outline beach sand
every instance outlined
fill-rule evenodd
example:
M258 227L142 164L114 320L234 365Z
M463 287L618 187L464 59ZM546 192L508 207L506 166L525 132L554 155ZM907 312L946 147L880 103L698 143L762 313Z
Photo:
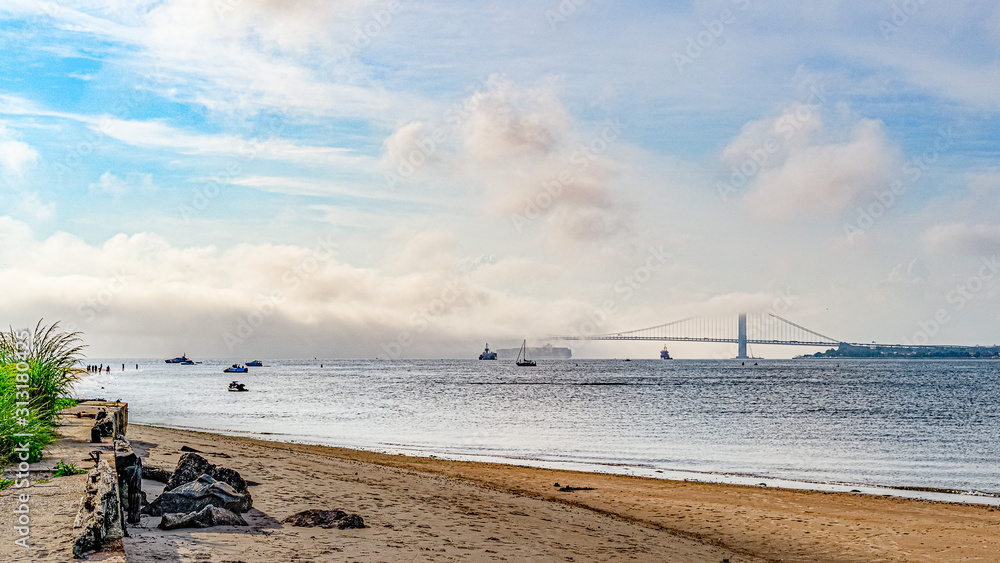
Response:
M278 443L135 425L128 431L134 446L146 451L149 464L172 468L185 445L201 450L211 462L237 469L247 479L261 484L251 487L255 509L248 514L251 529L185 530L165 532L155 529L157 519L147 518L124 544L130 561L210 561L214 562L299 561L685 561L698 562L803 561L1000 561L1000 511L993 507L860 495L685 482L382 454L345 449ZM341 509L362 515L369 528L358 530L301 529L279 523L285 517L308 508ZM595 489L559 492L554 484Z
M141 527L131 527L123 545L128 561L237 563L303 561L614 561L735 562L1000 561L1000 508L842 493L829 493L675 481L392 455L344 449L273 442L130 424L127 435L145 463L172 470L186 445L200 451L210 462L238 470L251 484L255 508L244 515L250 526L162 531L156 528L159 518L143 517ZM0 496L0 522L4 527L0 558L5 561L70 561L70 532L85 477L62 477L32 486L32 551L13 548L9 517L14 503L10 488ZM309 508L340 509L362 515L368 528L351 530L297 528L280 522L288 516ZM67 436L53 447L52 454L79 461L92 446L81 437ZM91 556L90 561L120 561L120 551ZM143 487L153 499L163 485L146 479ZM555 484L594 490L559 491Z

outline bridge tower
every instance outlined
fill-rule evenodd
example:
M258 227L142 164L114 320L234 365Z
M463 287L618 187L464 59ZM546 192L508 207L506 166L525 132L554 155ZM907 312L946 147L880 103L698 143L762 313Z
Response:
M747 352L747 313L740 313L738 317L738 354L737 359L748 359Z

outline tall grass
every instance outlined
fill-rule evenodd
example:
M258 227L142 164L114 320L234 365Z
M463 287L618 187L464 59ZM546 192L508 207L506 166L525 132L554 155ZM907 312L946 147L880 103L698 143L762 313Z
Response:
M55 438L54 428L57 424L57 399L70 391L74 382L83 372L77 365L81 358L83 347L79 332L61 332L58 321L46 327L40 319L33 330L0 332L0 460L20 461L19 454L13 450L20 444L28 443L29 461L38 461L45 447ZM26 384L17 380L18 374L28 374L27 390L16 386ZM21 361L21 371L16 368ZM26 437L17 434L31 435Z

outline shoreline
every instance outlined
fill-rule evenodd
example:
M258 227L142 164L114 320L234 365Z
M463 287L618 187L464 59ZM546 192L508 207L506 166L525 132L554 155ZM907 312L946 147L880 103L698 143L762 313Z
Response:
M137 425L259 440L268 442L333 448L389 455L402 455L462 462L487 463L512 466L573 471L588 473L626 476L675 481L697 482L758 487L763 483L768 487L789 490L848 493L962 504L972 504L988 506L1000 506L1000 493L977 491L965 491L932 487L880 485L846 482L819 482L784 478L755 474L701 471L682 469L659 469L646 465L516 457L490 454L475 454L425 449L416 446L394 445L363 446L334 444L307 440L286 440L279 437L296 435L282 433L241 431L173 425L151 424L136 422Z
M88 559L107 561L241 562L342 560L347 561L646 561L758 563L773 562L920 562L993 560L1000 549L1000 508L985 505L658 478L423 457L269 440L140 424L130 421L126 437L145 465L172 471L185 451L195 451L210 463L237 471L249 484L254 507L243 515L249 525L169 530L157 529L160 518L147 516L127 528L130 536ZM68 561L73 523L86 477L78 475L39 481L32 496L32 551L25 553L6 540L0 548L0 559L42 563ZM70 408L58 442L34 471L50 467L60 458L81 463L96 446L89 441L89 422L72 413L92 406ZM366 528L346 530L296 527L284 522L289 516L309 509L342 510L363 516ZM0 523L7 527L18 496L0 492ZM143 478L143 489L152 501L164 485Z
M985 505L767 487L670 480L381 453L337 447L299 444L131 423L132 443L147 444L151 464L165 466L179 457L182 444L202 450L212 462L237 468L246 478L261 484L253 488L254 502L272 522L304 508L339 508L360 513L373 532L351 531L361 560L434 560L419 550L389 556L372 556L388 544L402 550L409 540L431 540L432 551L458 549L454 555L479 553L477 560L522 560L531 552L536 560L611 560L617 558L659 561L672 552L676 561L901 561L988 560L1000 550L1000 509ZM255 541L252 534L240 538L203 531L198 533L216 549L227 541L235 542L233 549L245 549L241 541ZM268 538L286 549L312 550L315 542L299 536L275 539L286 527ZM425 524L437 533L443 526L449 533L429 538L423 534ZM599 551L607 544L624 541L613 550ZM438 515L432 523L421 519L431 511ZM150 533L138 534L140 541L151 542ZM375 529L388 534L373 537ZM580 527L581 518L591 523Z

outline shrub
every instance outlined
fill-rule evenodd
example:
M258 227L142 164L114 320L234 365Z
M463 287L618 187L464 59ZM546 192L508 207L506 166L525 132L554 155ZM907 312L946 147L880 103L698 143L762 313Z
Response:
M58 398L71 390L73 384L83 371L75 366L79 363L82 347L79 332L59 332L58 322L45 327L40 320L33 331L14 331L0 332L0 460L35 462L40 459L44 448L55 439L56 413L65 403L60 403ZM16 379L27 374L27 384ZM25 445L28 452L14 450Z

